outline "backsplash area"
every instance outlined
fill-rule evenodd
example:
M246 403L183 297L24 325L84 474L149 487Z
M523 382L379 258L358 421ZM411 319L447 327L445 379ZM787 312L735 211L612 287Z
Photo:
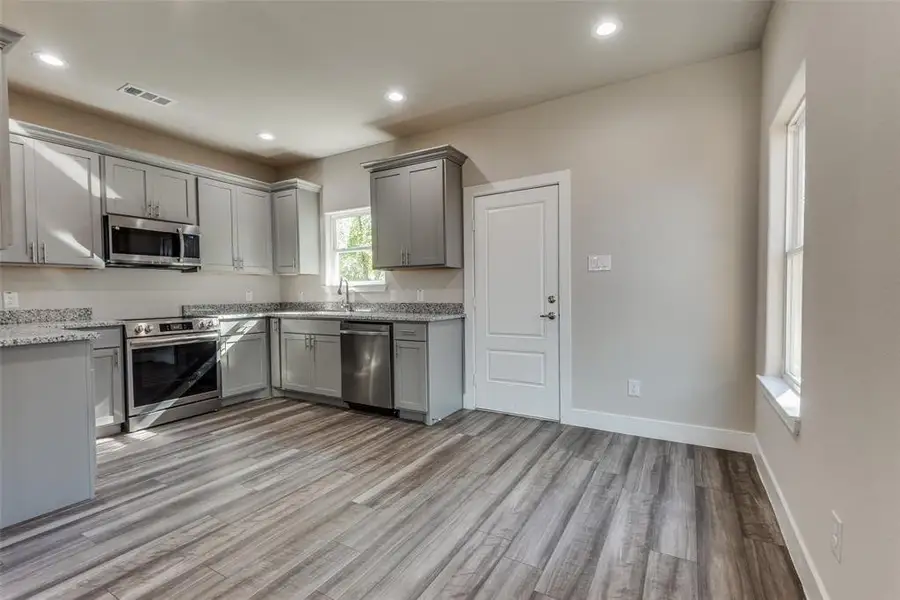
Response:
M351 299L354 303L371 302L417 302L419 289L422 294L422 302L462 302L464 297L464 271L460 269L422 269L424 270L392 271L386 273L386 287L384 291L351 292ZM310 302L339 300L335 288L323 286L321 276L292 276L281 278L281 300L286 301L305 301Z

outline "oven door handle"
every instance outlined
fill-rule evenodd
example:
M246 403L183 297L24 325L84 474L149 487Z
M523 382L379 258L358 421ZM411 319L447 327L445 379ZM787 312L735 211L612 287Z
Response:
M179 335L141 339L134 339L128 341L132 348L144 348L181 345L207 341L218 341L219 336L217 332L209 334L203 334L187 336L183 335Z

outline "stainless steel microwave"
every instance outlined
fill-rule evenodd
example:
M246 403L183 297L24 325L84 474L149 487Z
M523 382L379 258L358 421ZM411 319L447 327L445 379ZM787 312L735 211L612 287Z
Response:
M200 253L200 230L198 226L157 220L116 215L108 215L105 219L105 237L106 263L111 266L168 268L186 270L196 270L201 266Z

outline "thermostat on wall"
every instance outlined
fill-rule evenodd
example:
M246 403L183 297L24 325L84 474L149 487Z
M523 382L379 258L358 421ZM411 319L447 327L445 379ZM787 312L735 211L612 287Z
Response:
M611 270L611 255L589 255L588 260L588 271L594 272L595 271L607 271Z

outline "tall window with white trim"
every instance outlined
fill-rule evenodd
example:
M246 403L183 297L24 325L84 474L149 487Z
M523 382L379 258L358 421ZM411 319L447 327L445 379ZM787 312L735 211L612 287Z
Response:
M326 220L326 242L327 246L326 259L327 284L336 286L342 277L355 287L384 286L385 272L373 269L372 248L372 222L369 208L329 213Z
M805 99L800 104L788 124L786 218L785 255L785 324L783 377L799 394L802 380L801 372L802 356L802 314L804 231L804 220L806 201L806 106Z

